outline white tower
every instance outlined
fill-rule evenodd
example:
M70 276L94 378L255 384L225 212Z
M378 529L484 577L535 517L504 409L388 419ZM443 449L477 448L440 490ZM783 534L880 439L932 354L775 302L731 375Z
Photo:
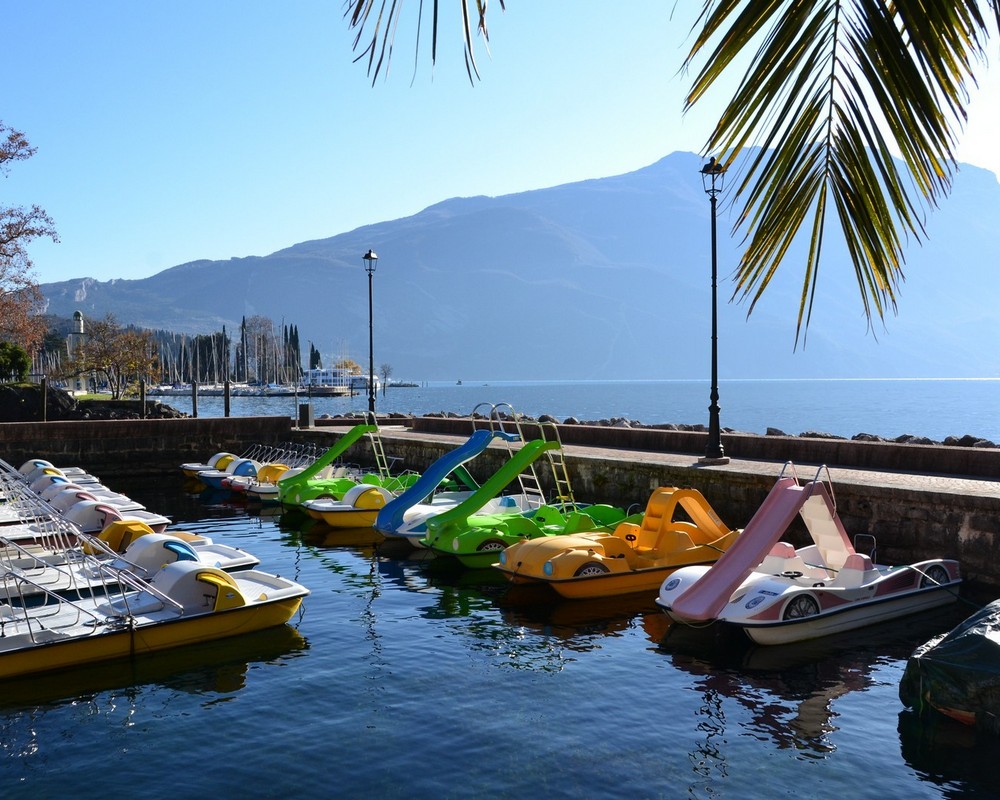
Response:
M73 328L67 338L67 348L68 356L72 360L75 354L84 343L86 335L84 327L84 315L78 310L73 313ZM70 384L68 388L71 394L85 394L87 390L87 377L83 375L77 375L70 379Z

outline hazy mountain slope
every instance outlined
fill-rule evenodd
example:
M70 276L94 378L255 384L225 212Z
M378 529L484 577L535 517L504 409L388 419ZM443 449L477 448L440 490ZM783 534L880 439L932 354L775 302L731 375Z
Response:
M122 321L187 332L236 331L242 316L256 314L299 326L301 342L312 341L330 360L345 350L360 363L367 363L368 319L367 279L360 256L371 247L380 255L374 283L376 365L388 362L396 378L437 379L705 378L709 369L710 257L709 202L700 185L700 158L679 152L634 173L495 198L479 197L446 200L408 218L383 222L331 237L297 244L267 256L183 264L142 280L72 281L42 286L52 312L67 316L78 309L91 318L111 311ZM963 166L952 197L928 219L929 242L910 249L898 315L869 333L842 247L828 247L807 345L793 352L801 254L795 254L748 321L744 305L731 304L728 277L737 261L739 243L731 238L728 209L719 203L720 373L722 377L851 376L998 376L1000 360L993 345L1000 337L1000 318L993 303L1000 223L1000 186L991 172Z

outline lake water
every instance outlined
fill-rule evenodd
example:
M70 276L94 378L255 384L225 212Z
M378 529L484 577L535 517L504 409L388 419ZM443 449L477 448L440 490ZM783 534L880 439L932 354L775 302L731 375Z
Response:
M160 486L124 485L116 487L175 519L175 528L202 533L257 554L265 569L297 579L313 590L290 626L128 663L110 664L33 680L6 682L0 688L0 783L7 798L429 798L798 798L1000 798L1000 742L945 720L922 720L901 706L897 690L907 657L916 645L971 613L965 606L848 636L792 648L753 648L747 642L674 632L648 596L597 602L558 602L549 593L515 591L491 573L450 570L444 562L415 560L376 543L371 531L337 533L281 515L260 516L222 496L186 494L180 476L167 475Z
M762 435L770 426L794 435L810 430L848 437L867 432L889 438L910 434L940 441L949 436L972 435L1000 443L1000 379L964 380L892 380L744 380L719 382L722 427ZM445 411L467 414L480 403L509 403L516 411L533 416L548 414L561 420L571 416L583 421L622 417L648 424L667 423L708 424L709 386L699 381L644 381L635 382L506 382L421 385L413 388L392 388L377 397L377 411L421 414ZM232 416L273 415L298 416L297 404L311 402L316 416L367 410L367 396L309 398L303 396L275 398L235 397L230 400ZM224 410L222 397L198 397L198 416L223 416ZM186 413L191 413L191 396L158 398Z

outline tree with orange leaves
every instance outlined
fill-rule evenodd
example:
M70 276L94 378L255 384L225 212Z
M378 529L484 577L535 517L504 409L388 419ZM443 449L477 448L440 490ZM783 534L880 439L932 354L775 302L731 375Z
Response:
M0 205L0 341L8 341L21 346L30 353L35 351L41 343L46 333L46 324L40 313L43 303L43 298L32 271L32 264L26 248L35 238L46 237L58 241L53 221L44 210L35 205L29 207ZM27 160L35 153L24 134L6 126L0 119L0 175L7 175L10 162Z

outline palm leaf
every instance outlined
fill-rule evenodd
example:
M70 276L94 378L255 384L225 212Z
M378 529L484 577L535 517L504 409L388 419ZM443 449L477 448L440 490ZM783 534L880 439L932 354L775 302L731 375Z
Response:
M795 341L804 341L816 295L826 226L839 222L869 324L895 309L903 272L905 245L924 239L924 216L950 189L955 164L953 146L966 117L967 86L983 56L989 25L1000 24L1000 0L704 0L697 31L684 67L708 54L689 91L687 108L704 100L715 83L754 47L750 65L707 142L706 152L723 153L726 166L751 146L732 200L741 205L734 228L743 231L745 247L736 275L734 297L748 299L750 314L800 234L808 236ZM902 170L891 154L895 149L901 156Z
M367 70L374 84L380 73L388 73L392 50L392 43L402 10L403 0L344 0L344 16L348 21L349 28L357 31L352 47L357 54L355 62L367 58ZM466 71L471 83L480 77L476 64L473 19L468 0L459 0ZM431 60L433 66L437 62L440 0L431 0L432 8L431 23ZM486 24L489 0L476 0L475 6L478 19L475 29L482 37L488 53L488 30ZM419 0L417 28L417 52L424 16L424 0ZM498 0L501 10L505 10L505 0Z

